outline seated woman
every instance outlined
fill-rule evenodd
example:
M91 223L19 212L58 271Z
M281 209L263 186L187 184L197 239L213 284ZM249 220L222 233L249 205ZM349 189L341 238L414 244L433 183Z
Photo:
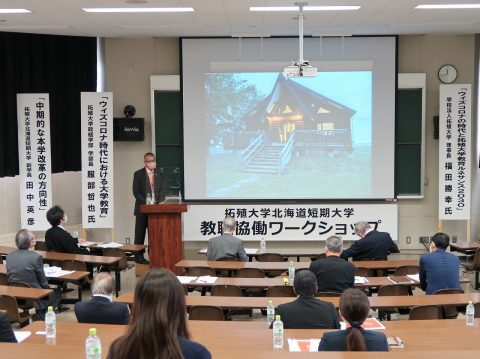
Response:
M189 340L190 337L186 322L186 308L184 290L177 278L171 271L164 269L154 269L145 273L136 286L134 296L134 303L129 324L125 335L115 340L110 347L107 358L114 359L124 359L135 358L148 359L152 358L185 359L211 359L211 354L207 349L198 343Z
M9 320L8 319L8 315L5 313L0 312L0 342L10 342L17 343L17 340L12 330L12 328Z
M340 313L343 319L350 324L351 327L345 330L324 333L318 348L319 351L389 351L389 349L386 336L382 333L369 330L364 330L361 326L369 314L370 307L368 297L360 290L351 288L344 291L340 298Z
M53 226L45 232L45 239L46 245L49 251L64 253L81 254L89 255L90 253L87 249L78 247L79 240L71 236L69 232L67 232L63 226L67 223L67 216L64 211L60 206L54 206L48 210L46 215L48 222Z

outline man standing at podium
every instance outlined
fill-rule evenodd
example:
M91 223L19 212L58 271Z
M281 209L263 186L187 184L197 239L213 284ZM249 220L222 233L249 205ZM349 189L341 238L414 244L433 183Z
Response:
M134 173L132 190L135 198L135 202L134 215L136 216L135 231L135 235L134 244L144 244L145 235L148 224L148 215L140 212L140 206L143 204L156 204L164 201L162 187L163 176L161 171L156 168L156 158L154 154L149 152L144 155L144 167ZM148 262L141 253L135 255L135 262L141 264L148 264Z

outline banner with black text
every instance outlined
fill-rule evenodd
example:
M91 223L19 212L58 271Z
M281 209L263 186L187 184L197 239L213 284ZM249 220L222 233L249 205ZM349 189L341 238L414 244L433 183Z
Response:
M114 224L113 171L113 96L111 92L81 92L81 99L82 168L82 224L84 228L113 228Z
M50 226L46 218L46 212L52 205L51 162L50 139L50 127L49 94L17 94L17 111L19 158L21 227L31 230L47 230Z

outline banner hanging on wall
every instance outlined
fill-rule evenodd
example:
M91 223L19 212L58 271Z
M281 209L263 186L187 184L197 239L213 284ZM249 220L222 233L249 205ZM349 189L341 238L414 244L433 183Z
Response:
M471 162L471 84L456 84L454 85L440 85L439 126L439 220L470 220L470 184Z
M81 123L82 145L82 224L84 228L113 228L114 223L113 174L113 95L109 92L100 93L92 92L81 92Z
M345 240L355 240L360 238L354 234L354 223L361 221L368 221L376 230L389 232L395 241L398 237L398 209L396 204L352 205L347 204L329 205L310 204L306 205L279 205L275 204L261 205L199 205L191 204L184 216L183 225L184 241L204 241L221 234L223 218L228 215L237 219L237 236L246 241L259 241L263 236L266 240L279 241L315 241L324 240L332 235L339 235Z
M52 205L50 130L49 94L17 94L17 112L19 156L21 226L30 230L47 230L50 226L46 218L46 212Z

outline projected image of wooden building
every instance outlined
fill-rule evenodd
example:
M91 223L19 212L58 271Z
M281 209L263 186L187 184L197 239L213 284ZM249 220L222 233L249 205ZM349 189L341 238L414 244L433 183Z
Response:
M257 132L256 136L251 139L251 143L242 152L242 170L250 172L281 174L287 166L294 151L304 152L314 150L337 150L352 151L352 145L351 120L356 111L299 84L279 74L276 82L270 94L257 105L245 114L242 119L248 132Z

